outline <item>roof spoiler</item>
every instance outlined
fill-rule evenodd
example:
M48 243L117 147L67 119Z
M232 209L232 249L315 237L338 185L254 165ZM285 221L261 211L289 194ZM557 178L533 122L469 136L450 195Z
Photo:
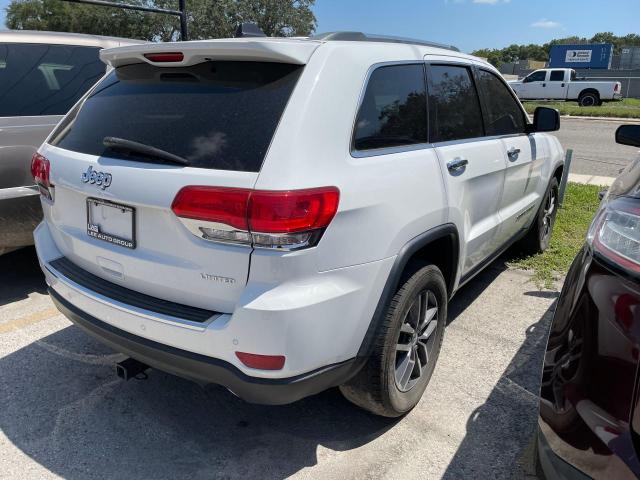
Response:
M121 47L101 50L99 55L102 61L114 68L125 65L139 63L147 63L162 67L191 66L205 61L216 60L256 61L286 63L301 65L306 64L320 42L299 41L301 42L281 41L277 39L255 39L250 37L243 38L167 43L159 43ZM178 61L169 61L155 62L147 56L154 58L154 54L163 53L182 54L182 59Z

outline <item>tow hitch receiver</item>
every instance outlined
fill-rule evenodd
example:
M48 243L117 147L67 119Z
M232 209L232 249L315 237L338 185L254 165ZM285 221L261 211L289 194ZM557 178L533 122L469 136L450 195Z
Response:
M150 368L149 366L132 358L128 358L124 360L115 364L116 372L117 376L122 379L126 381L136 377Z

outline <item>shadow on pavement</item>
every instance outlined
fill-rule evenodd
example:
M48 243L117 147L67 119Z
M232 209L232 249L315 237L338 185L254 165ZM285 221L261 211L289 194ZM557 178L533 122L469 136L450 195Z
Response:
M280 479L318 463L322 448L339 451L354 449L369 443L401 421L375 417L350 404L334 389L287 406L275 407L250 405L238 399L221 387L206 387L157 371L151 371L147 380L121 382L114 376L113 363L120 357L74 327L68 327L0 359L0 429L12 443L29 457L55 474L70 479L103 478L247 478ZM515 461L523 443L532 437L535 425L535 400L546 329L551 317L548 313L528 330L527 340L509 366L486 403L469 418L466 435L446 473L447 478L494 476L498 458L511 455ZM44 292L45 285L31 250L12 253L17 258L0 258L0 283L10 286L0 294L0 304L26 297L33 288ZM450 305L450 319L455 320L506 267L502 259L477 276L455 296Z
M549 328L555 309L555 301L537 322L526 329L526 339L503 373L484 404L473 412L467 421L466 434L442 478L446 479L473 478L535 478L533 443L537 427L538 397L543 359Z
M375 417L350 404L334 389L288 406L276 407L250 405L238 399L221 387L206 387L151 369L148 379L124 382L116 378L113 370L114 354L72 325L0 360L0 429L12 443L32 459L61 477L71 479L104 478L248 478L277 479L284 478L318 462L318 445L339 451L357 448L371 441L393 426L398 421Z
M19 300L27 298L29 294L35 292L46 294L46 283L38 262L34 247L28 247L0 256L0 306Z

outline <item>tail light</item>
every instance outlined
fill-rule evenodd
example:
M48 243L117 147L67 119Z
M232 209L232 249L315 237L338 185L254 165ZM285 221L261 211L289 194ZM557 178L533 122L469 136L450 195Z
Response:
M37 153L35 153L32 158L31 165L31 173L42 196L46 197L48 200L52 200L51 186L50 181L50 164L48 159Z
M595 251L614 263L629 271L640 274L640 208L637 203L626 199L617 199L606 205L598 214L594 220L588 234L587 239Z
M272 191L200 186L188 186L179 191L172 204L172 210L193 233L207 240L222 242L249 244L263 248L277 248L291 250L313 246L317 244L324 230L332 220L337 210L339 199L339 190L334 187L284 191Z
M621 85L621 84L616 82L615 84L614 91L615 92L616 92L620 91Z

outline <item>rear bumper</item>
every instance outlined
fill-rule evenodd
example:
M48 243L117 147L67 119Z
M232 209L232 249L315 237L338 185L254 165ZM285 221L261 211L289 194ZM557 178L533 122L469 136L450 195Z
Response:
M353 375L356 364L355 358L333 365L329 365L308 373L288 378L269 379L248 376L233 365L222 360L173 347L134 335L102 321L79 309L66 300L53 289L49 287L49 293L57 308L68 318L86 332L117 351L128 355L154 368L202 383L212 383L222 385L244 400L253 403L274 405L287 404L345 382Z
M33 236L33 232L38 223L42 220L42 211L39 194L36 190L26 187L0 189L0 254L4 249L8 250L30 245L34 243Z

